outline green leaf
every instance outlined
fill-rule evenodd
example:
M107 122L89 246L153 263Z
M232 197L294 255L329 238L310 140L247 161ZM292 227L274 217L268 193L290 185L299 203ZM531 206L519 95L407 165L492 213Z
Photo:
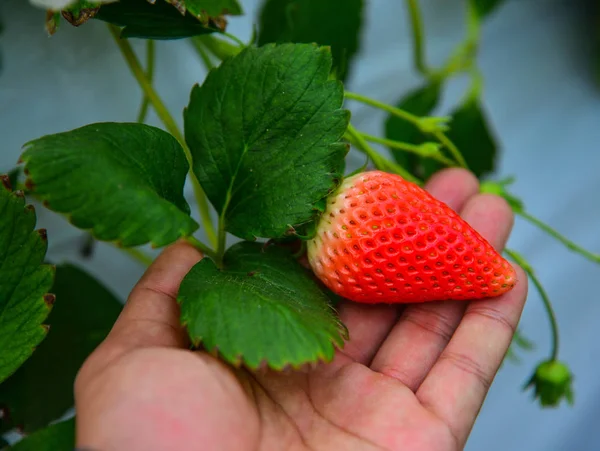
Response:
M181 305L181 321L186 325L193 343L197 345L201 342L206 350L219 352L223 359L233 364L243 363L253 369L266 362L271 368L280 369L288 365L296 367L306 363L321 360L329 361L333 358L336 346L343 346L346 331L333 311L327 297L308 272L284 248L242 241L226 251L224 262L225 270L219 270L210 259L205 258L193 267L181 284L178 300Z
M327 49L307 44L285 44L277 46L270 44L260 48L248 48L210 72L202 86L193 88L189 105L184 112L185 136L193 157L194 171L213 205L224 220L227 231L245 239L260 237L276 238L289 233L290 227L311 221L316 215L315 204L335 188L337 181L342 175L347 147L339 141L348 126L349 112L342 109L343 89L340 82L328 79L331 63L331 54Z
M431 114L437 106L440 100L442 85L437 82L433 82L410 92L401 99L396 106L401 109L419 116L427 116ZM416 145L422 144L430 140L427 136L420 131L415 125L396 116L390 114L385 123L385 138ZM439 164L429 159L421 159L416 155L401 151L397 149L390 149L395 160L417 177L423 177L423 171L419 166L424 164L431 168L438 168Z
M47 327L41 324L46 318L54 301L54 296L47 294L52 284L55 270L50 266L42 264L47 250L46 230L34 230L36 223L36 215L33 207L25 205L25 200L22 192L11 192L8 177L4 176L0 178L0 364L0 383L9 376L30 357L36 346L46 337Z
M477 98L470 98L450 114L452 118L447 136L457 147L465 159L471 171L480 178L494 171L497 154L497 145L482 108Z
M212 21L202 23L190 13L183 15L174 7L163 0L158 0L153 4L145 0L120 0L119 2L103 5L95 16L96 19L124 27L121 33L122 38L140 38L161 40L187 38L193 36L211 33L218 31L217 25Z
M524 211L524 204L522 200L516 197L509 192L506 188L514 182L514 176L506 179L497 181L483 181L480 185L480 193L487 193L497 195L503 197L509 204L515 213L519 213Z
M520 363L520 359L517 353L517 349L525 351L530 351L534 349L534 343L529 339L519 330L517 330L514 335L510 346L506 354L506 358L514 363Z
M10 451L73 451L75 444L75 417L65 421L53 424L26 437L17 443L14 447L10 448Z
M505 0L469 0L471 3L475 12L480 19L484 19L500 6Z
M237 0L185 0L185 4L187 11L203 23L207 23L212 18L227 14L230 15L241 15L243 12L241 7Z
M261 11L258 44L289 42L302 43L314 43L331 46L333 58L333 66L337 76L341 80L345 80L348 74L349 65L359 46L362 21L363 0L267 0L263 5Z
M63 18L72 25L77 27L82 25L92 18L97 14L101 3L111 2L115 0L100 0L96 1L78 0L64 8L59 12ZM53 11L58 12L58 8L48 8ZM57 23L52 25L57 27ZM47 29L50 24L47 23Z
M141 124L119 123L97 123L68 132L46 136L26 144L26 149L20 158L25 162L29 177L26 183L37 197L44 201L46 206L54 211L67 214L73 225L82 229L90 229L97 239L105 241L115 241L124 246L142 245L149 242L158 247L174 242L180 237L189 235L197 229L198 225L189 215L190 209L183 196L183 189L188 167L183 150L177 141L169 134L157 128Z
M47 337L38 348L35 354L14 374L0 386L0 404L8 408L10 422L0 418L0 430L6 430L19 424L26 433L34 431L63 415L74 404L73 393L73 385L77 372L89 354L96 348L109 332L121 310L122 305L113 294L91 276L82 270L69 264L57 265L55 282L52 290L58 300L47 320L50 325L50 330Z
M23 168L20 166L18 166L13 169L9 171L7 175L9 179L9 183L11 187L17 187L21 178L23 172Z

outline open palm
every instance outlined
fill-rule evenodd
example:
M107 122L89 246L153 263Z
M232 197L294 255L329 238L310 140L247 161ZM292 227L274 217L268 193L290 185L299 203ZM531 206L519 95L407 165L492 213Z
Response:
M350 341L337 354L333 362L302 371L278 373L266 370L254 372L229 367L208 354L188 351L185 334L180 327L175 296L183 276L202 257L190 246L180 242L166 249L138 283L109 336L84 364L76 381L77 446L98 450L208 450L428 450L442 451L462 449L493 379L508 348L525 302L527 283L523 272L517 267L519 282L512 291L496 299L472 302L435 302L403 307L342 304L338 310L350 333ZM450 169L435 175L426 189L457 211L498 249L503 247L512 227L512 211L499 197L478 194L477 180L464 170Z

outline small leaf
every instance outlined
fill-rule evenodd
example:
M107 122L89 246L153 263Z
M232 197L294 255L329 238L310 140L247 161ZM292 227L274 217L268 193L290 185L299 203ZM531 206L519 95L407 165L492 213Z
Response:
M24 438L11 448L10 451L73 451L75 448L75 417L68 420L53 424L30 435Z
M93 3L86 0L80 0L61 11L61 14L64 19L72 25L78 27L84 24L95 16L98 12L100 7L100 3L104 3L103 1L93 2ZM109 2L115 0L108 0Z
M233 364L243 363L253 369L266 362L271 368L280 369L288 365L297 366L321 360L329 361L333 358L336 346L342 346L346 332L330 305L329 300L308 272L282 247L241 241L225 253L224 270L219 270L210 259L205 258L193 267L181 284L178 301L181 305L181 321L186 325L192 341L197 346L200 342L208 352L217 350L225 360Z
M475 12L480 19L484 19L500 6L505 0L469 0Z
M203 23L207 23L211 18L215 18L224 15L241 15L243 12L241 7L237 0L185 0L185 4L187 11Z
M447 133L448 138L456 145L465 159L471 171L480 178L494 171L497 154L497 145L494 136L493 136L482 108L477 98L470 98L451 113L450 129Z
M299 43L314 43L331 46L333 58L333 67L337 76L341 81L346 79L351 61L359 47L362 20L363 0L268 0L263 4L260 14L260 24L258 40L258 44L290 42Z
M437 82L433 82L410 92L399 101L396 106L401 109L419 116L427 116L431 114L437 106L440 100L442 85ZM385 138L416 145L419 145L431 140L431 138L422 133L415 125L398 117L393 115L389 115L385 123ZM423 164L435 169L441 167L437 162L427 159L420 159L419 156L395 149L390 149L395 160L417 177L423 177L421 166Z
M520 363L520 359L517 353L517 348L526 351L530 351L534 349L534 345L533 342L523 335L521 331L517 330L514 335L510 346L506 354L506 358L514 363Z
M8 420L0 418L0 430L6 430L19 424L26 433L34 431L63 415L74 404L73 393L73 385L77 372L89 354L96 348L109 332L121 310L122 304L102 285L86 272L72 265L66 264L57 266L55 283L52 289L58 300L47 320L51 327L47 337L28 361L0 386L0 404L9 410Z
M509 193L506 188L515 181L513 177L497 181L491 181L487 180L480 183L480 193L487 193L497 195L504 198L510 205L514 212L518 213L524 211L524 204L522 200Z
M193 88L189 105L184 112L185 136L194 160L193 168L208 197L225 222L226 231L247 240L257 237L277 238L285 235L290 227L311 221L316 215L315 204L333 190L343 171L346 146L339 141L348 126L349 112L342 109L343 89L340 82L328 79L332 58L327 49L305 44L284 44L277 46L270 44L260 48L251 47L223 62L219 68L210 72L202 86Z
M46 136L26 144L26 149L21 158L25 162L29 177L26 183L37 197L44 201L47 207L59 213L65 213L76 227L91 230L97 239L105 241L116 241L125 246L141 245L149 242L158 247L171 243L183 236L188 236L199 227L189 215L190 209L182 194L188 168L183 150L177 141L169 134L157 128L141 124L117 123L97 123L68 132Z
M100 20L124 27L121 33L121 38L140 38L161 40L186 38L193 36L211 33L218 31L217 24L213 21L202 23L190 13L183 15L173 6L162 0L157 0L153 4L145 0L121 0L117 2L102 6L94 18Z
M8 172L7 177L8 175L10 186L14 188L17 187L20 181L21 177L23 173L23 169L22 166L18 166Z
M518 330L514 334L513 338L512 343L514 346L519 348L523 350L530 351L534 349L534 345L533 342L523 335L523 333Z
M36 215L33 207L25 205L23 193L10 191L8 177L2 176L0 180L0 364L0 383L9 376L30 357L36 347L46 336L47 328L41 324L46 318L54 301L54 295L47 294L52 284L55 270L50 266L42 264L47 248L46 230L34 230L36 223Z

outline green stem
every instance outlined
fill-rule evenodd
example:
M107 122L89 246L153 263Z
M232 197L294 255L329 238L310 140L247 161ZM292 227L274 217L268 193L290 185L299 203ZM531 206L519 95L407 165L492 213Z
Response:
M402 167L399 165L388 160L382 156L372 147L368 143L363 137L360 132L357 131L352 124L348 124L347 134L351 137L353 142L359 150L366 154L372 161L376 167L376 168L384 171L393 172L416 184L421 185L422 181L415 177Z
M200 251L205 255L216 261L217 259L217 254L208 246L193 236L188 236L183 238L190 244Z
M463 46L468 47L470 52L472 56L476 55L481 36L481 28L480 17L475 8L473 1L467 1L467 16L466 20L467 26L467 35L464 42Z
M192 41L196 41L202 45L203 45L205 49L218 59L222 61L227 58L237 55L241 50L241 48L232 44L221 39L218 39L212 35L199 35L191 38Z
M430 158L436 160L445 165L450 166L456 166L455 162L447 158L441 154L432 154L424 152L421 146L398 141L381 138L371 135L365 133L359 132L364 139L369 142L372 142L384 145L388 147L404 151L418 155L425 158Z
M517 210L516 213L517 214L553 237L559 241L569 249L578 253L594 263L600 263L600 255L592 253L567 238L551 227L540 220L522 210Z
M431 79L442 80L471 69L475 64L475 58L478 50L481 32L481 25L479 16L473 6L473 1L467 1L467 13L466 15L467 31L465 39L455 48L442 67L434 71L430 75Z
M142 251L136 248L126 247L120 247L115 244L115 248L116 247L127 254L133 259L137 261L147 267L153 262L153 258Z
M202 60L207 70L211 70L214 66L213 62L211 61L210 57L201 41L197 39L191 39L190 41L196 51Z
M245 48L246 46L246 44L241 40L234 35L229 33L225 31L218 33L224 36L225 36L236 43L241 48Z
M466 161L459 150L455 145L442 131L437 131L432 134L438 139L438 141L442 144L449 150L453 157L459 164L462 168L469 169Z
M379 101L360 94L346 91L344 95L346 98L360 102L373 107L379 109L383 110L406 121L411 123L420 128L421 118L409 112L384 103Z
M481 95L483 88L484 81L483 76L481 72L477 67L473 66L469 71L470 72L471 80L470 86L462 102L464 104L473 101L477 100Z
M146 41L146 76L150 83L152 83L154 74L155 58L155 41L150 39ZM148 96L144 95L142 103L137 119L137 123L144 123L148 112L150 102Z
M552 338L552 344L550 356L551 360L555 361L558 357L559 343L559 332L558 325L555 313L547 293L539 280L530 264L519 254L515 251L507 249L503 251L526 272L538 291L542 300L550 322Z
M413 124L420 129L422 123L421 118L408 112L360 94L345 91L345 97L371 106L388 112L393 115L405 120ZM446 135L441 130L429 132L438 139L438 141L448 149L461 167L468 169L468 166L464 158L458 149Z
M422 18L418 0L406 0L409 11L411 27L413 36L413 57L414 65L418 72L425 76L430 76L430 71L425 61L425 51L423 39L424 34L424 30Z
M223 258L226 248L226 238L227 234L225 228L225 220L224 215L226 210L223 208L223 212L220 216L218 222L218 237L217 252L216 250L217 257L216 262L218 267L221 268L223 267Z
M129 42L125 39L120 39L118 26L108 25L110 31L133 75L152 105L157 114L167 129L179 142L183 149L189 165L189 171L202 222L209 240L216 245L217 240L215 230L211 220L209 206L201 186L193 170L193 159L190 151L186 144L185 140L172 116L146 76L139 61L136 56Z

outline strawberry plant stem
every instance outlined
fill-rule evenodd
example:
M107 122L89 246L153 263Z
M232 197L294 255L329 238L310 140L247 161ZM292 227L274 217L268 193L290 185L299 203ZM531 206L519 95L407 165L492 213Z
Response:
M225 252L226 246L226 239L225 220L224 216L225 212L225 208L224 207L223 212L219 217L218 224L218 242L215 262L219 268L223 268L223 257ZM227 204L230 203L228 199Z
M592 253L573 242L548 225L533 216L522 210L516 210L516 214L517 214L532 224L536 226L556 239L571 250L578 253L594 263L600 263L600 255Z
M483 90L483 86L484 82L482 73L475 65L469 70L471 78L471 83L469 89L461 103L465 104L466 103L477 100L480 97Z
M454 144L442 131L437 131L433 133L440 143L444 145L450 152L455 159L459 164L462 168L469 169L466 161L459 150Z
M523 269L531 280L539 293L542 300L550 322L552 338L551 356L551 360L557 360L559 347L559 331L555 313L548 295L540 281L537 277L531 265L527 261L527 260L515 251L509 249L505 249L505 253Z
M215 66L214 65L211 60L209 55L204 46L203 42L197 39L191 39L190 41L192 45L201 59L208 72Z
M241 48L245 48L246 46L246 44L237 37L236 36L225 31L222 31L218 33L224 36L225 36L236 43Z
M418 155L425 158L430 158L439 161L439 162L448 166L456 166L455 162L447 158L441 154L431 154L423 151L422 146L398 141L381 138L375 136L360 132L361 135L366 141L381 144L391 148L401 150Z
M201 35L191 38L191 42L202 44L206 50L221 61L237 54L241 51L241 48L221 39L218 39L212 35Z
M426 133L432 134L442 144L449 150L461 167L468 169L466 162L458 149L441 129L431 131L423 130L423 123L422 118L404 110L392 106L360 94L350 92L346 91L344 95L348 99L355 100L365 104L388 112L393 115L413 124L418 128L422 130Z
M377 168L384 171L396 173L406 179L421 186L422 181L412 175L401 166L388 160L382 156L372 147L368 143L359 132L350 124L348 125L347 134L351 138L350 140L356 147L359 150L366 154Z
M217 239L214 227L211 219L209 207L205 195L193 170L191 153L185 142L185 140L172 116L146 76L132 48L127 39L121 39L119 35L120 32L118 27L109 24L108 27L116 43L136 80L168 131L179 141L184 151L190 167L189 172L202 222L209 240L215 245L217 244Z
M409 12L411 26L413 37L413 57L414 65L418 72L427 77L430 75L430 71L425 61L425 50L423 40L424 30L422 18L418 0L406 0Z
M467 1L466 9L467 11L466 17L467 31L467 35L462 46L467 49L467 54L473 59L477 52L481 35L481 24L479 15L475 8L473 1Z
M212 249L207 246L202 242L193 236L188 236L184 238L187 242L193 246L201 252L215 261L217 260L217 254Z
M154 70L155 54L155 42L150 39L146 41L146 76L150 83L154 82L153 81ZM137 119L137 122L144 123L147 115L149 104L149 99L147 95L144 96Z
M133 259L137 261L147 267L153 262L153 258L145 253L139 249L130 247L120 247L115 244L115 248L116 247L127 254Z
M420 127L420 122L421 118L409 112L384 103L379 101L360 94L347 91L345 91L344 96L348 99L354 100L365 104L388 112L393 115L413 124L417 127Z

